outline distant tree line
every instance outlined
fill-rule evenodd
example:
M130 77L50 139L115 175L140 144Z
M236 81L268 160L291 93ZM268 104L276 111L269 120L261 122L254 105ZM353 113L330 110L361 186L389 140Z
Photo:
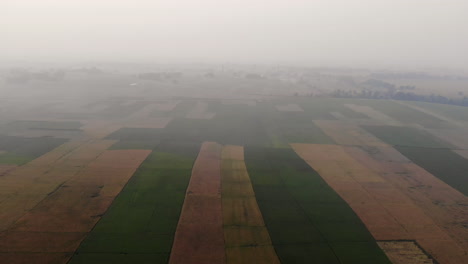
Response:
M30 71L26 69L18 68L20 69L14 69L10 70L5 78L5 82L12 84L23 84L33 80L46 81L58 81L63 80L66 74L65 70L53 70L34 72Z
M381 73L373 73L372 72L371 77L377 79L411 79L432 80L468 80L468 76L450 75L435 75L422 72L407 72L401 73L387 72L383 72Z
M456 105L461 106L468 106L468 98L466 95L462 98L448 98L444 96L440 95L433 94L429 95L424 95L416 94L412 92L387 90L387 91L372 90L352 91L348 90L348 91L338 89L332 92L331 95L332 97L341 98L354 98L377 99L388 99L408 101L417 101L437 103L444 104Z

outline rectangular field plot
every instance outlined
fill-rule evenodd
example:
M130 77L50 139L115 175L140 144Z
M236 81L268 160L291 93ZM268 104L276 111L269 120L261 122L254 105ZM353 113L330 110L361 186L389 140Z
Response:
M390 263L386 256L377 245L372 236L354 212L340 196L326 184L319 174L306 163L291 149L253 148L245 147L245 154L246 164L260 209L281 263ZM262 164L262 169L258 170L257 162ZM264 159L268 159L270 166L265 163ZM353 252L359 250L359 254Z
M358 104L372 107L372 108L401 122L406 124L410 124L414 123L419 124L427 128L441 128L449 126L450 124L438 118L423 112L419 111L408 106L397 103L392 101L380 100L360 100Z
M397 146L396 149L412 161L426 170L455 189L468 196L468 180L466 176L468 169L468 163L465 158L448 149L432 149L413 147L401 146Z
M185 196L185 192L191 175L191 167L196 157L196 153L190 150L196 146L191 144L186 147L187 151L182 154L180 150L183 146L166 143L152 153L143 163L90 234L83 242L69 263L167 263Z
M436 262L429 256L417 245L415 241L379 241L378 243L380 247L384 250L394 264L433 264Z
M62 144L66 142L68 139L54 138L50 137L34 138L30 138L0 135L0 150L3 150L0 153L0 164L14 164L21 165L26 163L48 152Z
M427 109L433 112L444 116L455 120L459 120L461 121L468 122L468 108L466 107L452 105L442 104L433 103L419 102L407 102L410 104Z
M201 263L225 263L225 247L223 233L223 222L222 203L220 194L221 176L221 145L214 142L204 142L201 148L193 167L189 185L186 194L176 232L174 236L174 243L171 251L169 263L192 263L196 264Z
M242 263L275 264L279 264L280 262L274 249L255 196L247 169L244 162L243 147L239 146L224 146L222 154L221 172L222 188L221 195L222 199L223 223L223 227L226 250L226 263L231 264Z
M423 147L426 148L451 148L451 145L442 141L438 139L426 132L418 129L409 127L391 126L363 126L363 128L374 135L390 145L399 146Z

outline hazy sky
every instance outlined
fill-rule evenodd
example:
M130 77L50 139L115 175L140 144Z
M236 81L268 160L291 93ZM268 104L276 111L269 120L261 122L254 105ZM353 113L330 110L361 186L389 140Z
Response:
M333 64L348 66L395 65L435 67L468 68L468 0L252 0L43 0L0 0L0 59L27 61L99 61L138 61L155 62L168 60L194 62L288 63Z

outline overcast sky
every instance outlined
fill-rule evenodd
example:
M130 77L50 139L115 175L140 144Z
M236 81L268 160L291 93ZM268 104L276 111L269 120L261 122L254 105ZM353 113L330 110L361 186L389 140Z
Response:
M27 61L136 61L154 62L165 61L259 63L295 63L316 65L363 66L390 66L468 68L468 1L464 0L233 0L27 0L0 0L0 59Z

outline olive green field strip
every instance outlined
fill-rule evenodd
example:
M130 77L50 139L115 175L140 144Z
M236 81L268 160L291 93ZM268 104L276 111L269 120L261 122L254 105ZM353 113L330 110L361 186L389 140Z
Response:
M223 225L226 250L226 263L230 264L253 263L278 264L280 263L273 246L255 197L251 182L245 166L243 148L244 147L228 145L223 148L221 168L221 175L223 219Z
M71 259L70 263L168 263L168 261L187 188L191 175L192 167L199 149L199 144L185 144L165 143L158 145L142 164L117 197L107 211L82 243Z
M322 179L320 175L307 164L291 149L258 148L246 146L245 151L245 161L258 204L269 232L273 244L281 263L335 263L339 264L356 263L391 263L359 218L342 198Z
M213 142L204 142L193 167L192 173L175 235L169 261L170 264L219 264L226 263L226 257L223 230L223 216L221 196L221 156L222 146Z

